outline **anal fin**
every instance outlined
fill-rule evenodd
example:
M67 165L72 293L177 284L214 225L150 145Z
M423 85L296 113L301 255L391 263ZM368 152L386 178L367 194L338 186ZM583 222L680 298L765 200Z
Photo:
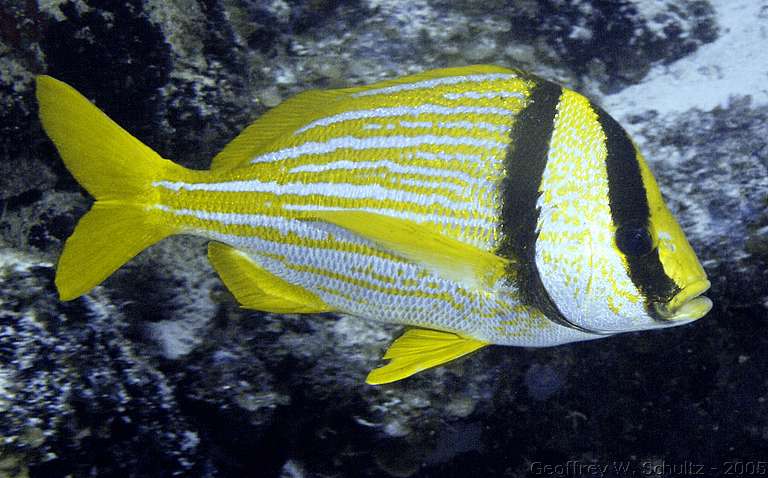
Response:
M460 336L454 333L438 331L429 329L411 328L394 341L382 358L391 360L388 364L372 370L366 378L366 382L373 385L384 384L403 379L422 371L448 362L475 351L489 344L478 340Z
M316 313L327 312L332 309L314 294L299 286L291 284L265 270L246 254L232 247L216 242L210 242L208 249L208 258L226 286L244 308L276 313Z

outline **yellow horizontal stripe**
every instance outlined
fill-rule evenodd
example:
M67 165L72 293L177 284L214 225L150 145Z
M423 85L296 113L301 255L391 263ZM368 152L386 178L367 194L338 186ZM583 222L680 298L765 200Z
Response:
M459 101L461 105L474 106L502 106L507 107L521 103L521 99L513 97L488 99L484 98L461 98L461 100L452 100L442 97L447 93L462 93L474 91L485 92L512 92L527 95L534 83L517 77L501 81L497 80L481 82L471 82L448 85L439 85L426 89L406 90L383 95L354 97L349 95L341 104L346 109L363 109L379 107L407 105L416 105L426 103L432 103L450 106Z
M393 285L397 284L397 280L394 277L383 274L378 273L373 270L373 266L371 264L367 264L365 267L355 266L351 267L350 271L356 272L363 275L367 275L381 282L388 283ZM404 285L407 285L403 279Z
M169 223L176 224L183 229L202 231L210 231L218 233L255 239L285 245L324 250L355 253L400 262L405 262L402 258L391 253L362 244L343 241L330 237L320 240L302 236L293 232L283 233L275 227L234 224L224 224L218 221L202 219L186 215L182 216L171 213L163 212L164 216Z
M369 304L369 301L365 298L361 296L354 296L332 288L321 285L316 285L315 288L327 294L335 295L340 297L350 302L357 303L366 306Z
M321 141L336 137L346 136L352 134L362 138L378 136L395 136L400 135L415 136L429 133L457 137L470 137L495 141L504 141L508 135L503 131L492 131L478 127L439 127L439 123L448 123L458 121L466 121L472 123L485 123L502 128L510 128L514 118L506 115L472 114L441 115L424 113L416 115L405 115L376 118L353 119L313 128L299 134L295 138L295 142L314 141ZM431 127L409 127L401 125L401 121L407 124L414 122L426 122L431 123ZM378 128L368 128L368 125L376 125Z
M458 145L440 145L424 144L416 146L400 147L396 144L363 150L339 149L329 153L313 154L307 154L299 157L283 159L276 163L261 165L264 169L273 169L273 179L281 176L294 167L303 164L316 164L329 160L370 161L393 158L417 156L417 153L427 153L449 155L478 155L482 158L503 158L508 140L504 138L504 142L495 147L487 148L464 144ZM463 169L467 166L456 164ZM414 137L419 135L405 135ZM275 152L281 148L275 148Z
M390 209L394 211L406 211L419 214L460 219L477 219L486 221L490 224L495 224L496 218L494 211L482 214L474 210L458 210L438 204L425 204L387 199L363 198L344 198L319 194L303 195L264 193L238 193L191 191L182 191L161 197L162 203L174 208L180 209L184 208L214 212L251 213L276 216L286 218L297 219L312 218L312 210L304 211L284 209L284 205L305 206L345 209L371 208L380 209Z

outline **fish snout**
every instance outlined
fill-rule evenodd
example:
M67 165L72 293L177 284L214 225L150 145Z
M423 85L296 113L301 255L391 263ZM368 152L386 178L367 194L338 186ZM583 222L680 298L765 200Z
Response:
M655 306L656 311L661 318L666 321L693 321L701 318L711 310L714 303L708 298L701 295L710 288L711 284L707 279L699 279L687 285L679 292L667 303L656 303Z

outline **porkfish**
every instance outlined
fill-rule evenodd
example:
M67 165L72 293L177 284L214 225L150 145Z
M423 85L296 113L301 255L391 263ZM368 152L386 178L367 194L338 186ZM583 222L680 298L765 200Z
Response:
M40 120L70 172L96 200L66 242L54 278L61 300L73 300L89 291L142 250L172 234L191 234L209 239L208 257L224 284L244 308L280 314L334 313L406 325L406 332L394 341L384 356L388 362L369 373L368 384L392 382L455 359L491 344L540 347L600 338L624 332L681 325L703 317L713 305L703 294L711 284L684 234L664 202L652 173L632 139L609 114L579 93L524 72L490 65L435 70L360 87L300 93L260 117L214 157L210 170L190 170L165 159L121 128L71 87L47 75L36 78Z

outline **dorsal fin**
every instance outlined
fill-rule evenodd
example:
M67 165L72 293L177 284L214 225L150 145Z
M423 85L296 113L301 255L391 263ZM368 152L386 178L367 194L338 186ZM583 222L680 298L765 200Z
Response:
M238 167L246 164L264 148L284 134L289 134L314 118L334 100L344 95L344 90L309 90L290 98L274 108L266 112L246 128L220 152L212 160L211 169L226 169Z
M212 160L211 169L228 169L245 165L261 151L283 135L289 134L310 122L324 116L324 112L338 100L349 95L396 85L444 77L494 73L513 73L513 70L491 65L473 65L471 66L439 69L388 80L381 81L370 85L330 90L308 90L290 98L265 113L245 129L219 153Z
M424 226L411 221L362 211L346 210L312 212L311 218L327 222L343 228L381 245L392 252L412 262L419 264L443 278L463 284L467 288L478 290L490 290L507 271L509 261L493 254L434 231Z
M232 247L216 242L210 242L208 249L208 256L211 263L220 276L225 285L244 308L276 313L316 313L327 312L332 309L315 295L301 287L291 284L265 270L254 261L246 254Z
M403 379L422 371L448 362L475 351L489 344L475 339L463 337L453 333L419 328L411 328L394 341L383 357L391 361L387 365L372 370L366 378L366 383L374 385L388 383Z
M347 88L339 91L343 91L347 94L351 94L403 84L439 78L459 76L500 73L505 74L516 73L518 71L494 65L481 65L474 65L436 69L401 77L381 81L373 84L356 87Z

